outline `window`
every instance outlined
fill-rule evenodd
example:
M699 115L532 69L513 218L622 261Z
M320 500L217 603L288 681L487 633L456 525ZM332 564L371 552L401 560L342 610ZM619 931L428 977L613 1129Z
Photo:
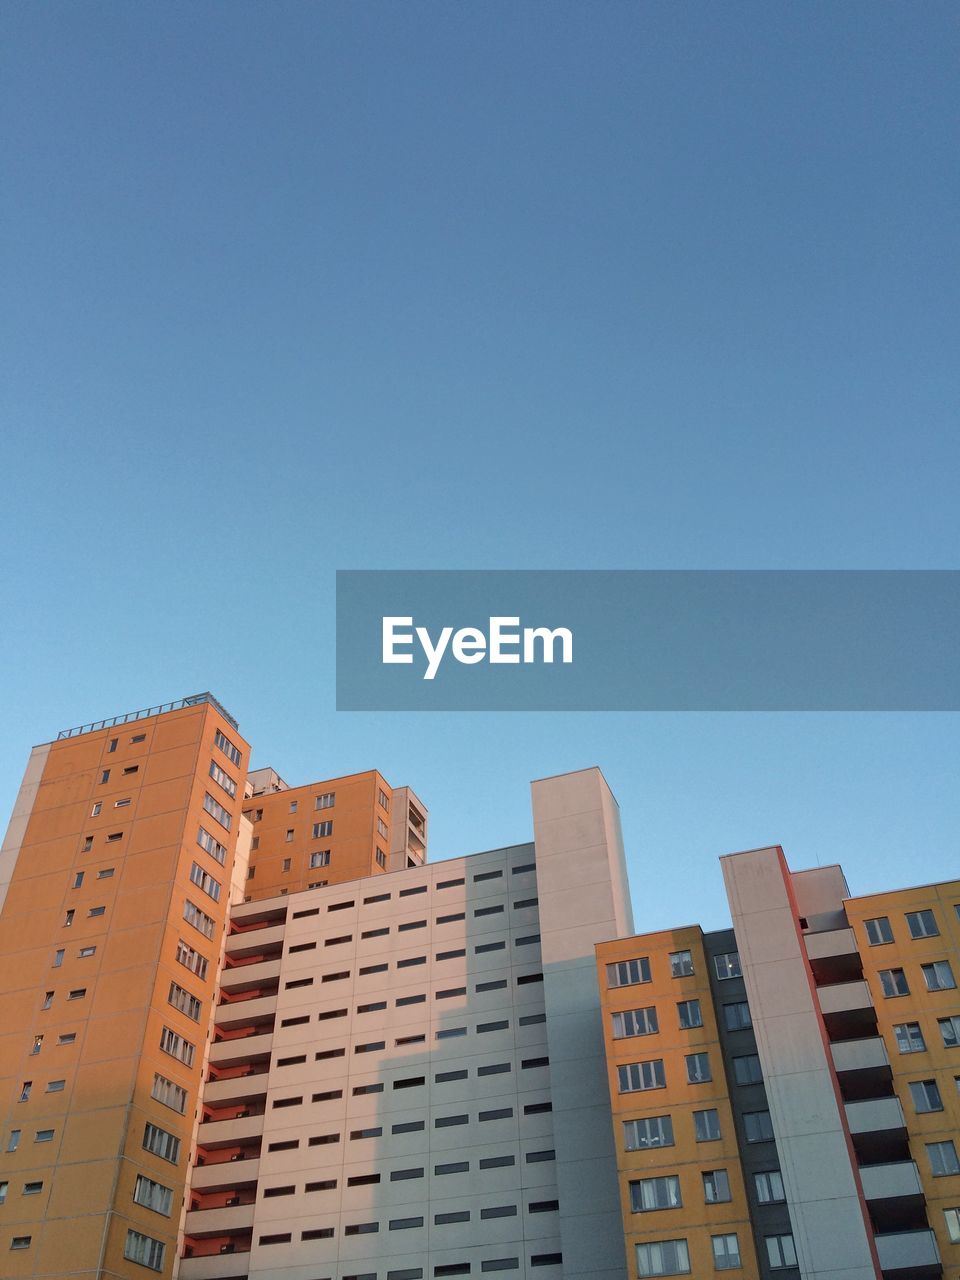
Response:
M945 1047L960 1047L960 1016L948 1016L937 1020Z
M690 1262L686 1239L677 1239L636 1245L637 1275L643 1280L649 1277L657 1277L690 1273Z
M10 1184L6 1181L0 1181L0 1206L6 1201Z
M171 1163L177 1163L180 1155L180 1139L151 1123L146 1123L144 1131L142 1145L144 1149Z
M711 1236L715 1270L719 1271L741 1268L741 1260L738 1239L736 1233Z
M750 1143L773 1140L773 1130L769 1111L762 1111L745 1113L743 1117L746 1141Z
M68 992L68 1000L79 1000L85 998L86 992L86 988L80 988L76 989L73 989Z
M118 832L114 832L107 835L106 839L107 843L114 843L118 842L122 839L123 831Z
M389 835L388 829L386 824L378 815L377 822L377 827L378 833L383 839L388 839Z
M679 1177L675 1176L662 1176L642 1179L630 1182L631 1207L633 1212L646 1212L665 1209L677 1208L682 1206Z
M62 1092L65 1088L65 1079L50 1080L47 1085L46 1092L51 1093Z
M639 1091L665 1087L665 1078L663 1060L651 1060L643 1062L628 1064L618 1067L619 1091L624 1092Z
M24 1102L29 1100L32 1088L32 1081L28 1080L23 1083L19 1097L19 1102Z
M49 1009L52 1005L54 997L54 991L46 991L41 1008L43 1010Z
M75 888L80 888L82 885L84 877L84 871L80 871L76 873L73 886Z
M77 1033L73 1032L59 1034L57 1042L58 1046L65 1046L75 1043L77 1037Z
M124 776L131 776L137 774L139 771L139 765L131 765L123 768L122 772Z
M97 879L101 880L114 877L115 867L101 868L97 873Z
M133 1197L136 1203L166 1216L170 1216L173 1197L172 1190L142 1175L137 1175Z
M185 1114L187 1098L187 1091L158 1073L154 1077L154 1082L151 1095L155 1100L181 1114Z
M31 1050L31 1055L35 1055L40 1053L44 1037L41 1033L34 1036L33 1046Z
M679 977L690 976L694 975L694 969L692 957L692 953L688 950L682 950L670 954L669 958L670 962L671 976L675 978Z
M871 946L893 943L893 935L888 916L878 917L864 920L865 933Z
M114 807L119 808L128 807L131 803L131 798L127 797L127 798L118 799L118 800L114 802Z
M198 832L197 842L202 849L216 859L222 866L225 862L227 851L226 847L218 841L200 825Z
M728 1175L726 1169L719 1169L710 1171L703 1171L702 1175L704 1195L704 1201L708 1204L731 1202L731 1193Z
M909 1087L914 1108L918 1114L941 1111L944 1107L937 1083L935 1079L909 1082Z
M960 1243L960 1208L948 1208L944 1210L945 1224L948 1238L950 1242L955 1244Z
M333 807L335 802L335 793L325 793L316 797L315 802L315 809L319 810Z
M209 771L209 775L231 798L235 798L237 793L237 784L215 761L211 761Z
M140 743L146 740L146 733L132 736L130 740L130 744L135 744Z
M194 862L191 867L190 880L194 884L215 901L219 901L221 893L221 884L198 864Z
M769 1265L771 1269L794 1267L798 1264L792 1233L783 1235L769 1236L765 1238Z
M781 1173L778 1169L754 1173L754 1182L757 1200L761 1204L782 1203L786 1200Z
M206 791L204 794L203 806L206 812L210 814L214 819L227 830L230 830L232 826L232 815L221 805Z
M651 979L649 959L642 957L607 965L607 979L609 987L615 987L645 983L649 983Z
M156 1271L161 1271L164 1265L165 1247L163 1243L134 1230L128 1228L124 1252L125 1258Z
M657 1015L655 1006L619 1012L612 1015L613 1032L614 1038L622 1038L647 1035L657 1033L658 1025Z
M210 940L214 935L216 922L188 899L185 901L183 915L185 920Z
M879 970L879 977L883 994L887 998L908 995L909 989L903 968Z
M19 1145L21 1133L21 1129L12 1129L10 1135L6 1149L8 1153L16 1151Z
M760 1084L763 1080L759 1056L752 1054L733 1058L734 1073L737 1084L743 1085Z
M712 1076L708 1053L696 1053L691 1055L686 1055L685 1060L688 1083L704 1083L712 1080Z
M164 1026L160 1038L160 1048L164 1052L184 1063L188 1068L192 1066L195 1054L195 1046L190 1042L177 1034L169 1028Z
M378 789L378 802L383 809L388 812L390 808L390 800L386 793L382 789Z
M294 838L295 829L287 829L285 833L285 842L292 842Z
M715 969L718 980L727 980L742 977L742 972L739 954L735 952L718 954L714 958Z
M718 1140L721 1135L720 1130L719 1115L717 1109L708 1109L693 1112L696 1142Z
M960 1164L953 1139L926 1144L927 1151L932 1171L934 1177L960 1174Z
M906 913L906 919L911 938L916 939L939 936L939 931L933 911L927 909L918 911Z
M107 753L112 753L116 751L118 744L118 738L114 738L109 740L107 749Z
M55 958L52 967L61 967L65 953L64 949L58 949L55 953Z
M240 750L218 729L215 734L214 742L216 747L220 749L234 765L240 765L242 756Z
M177 962L185 967L202 981L207 977L208 961L180 938L177 945L176 958Z
M80 852L88 852L92 850L93 844L93 836L85 836Z
M330 865L331 850L312 852L309 857L309 867L312 869Z
M677 1006L679 1021L680 1029L690 1029L702 1027L702 1016L700 1002L697 998L686 1001L678 1002Z
M42 1129L36 1131L34 1141L36 1143L44 1143L53 1141L54 1135L54 1129Z
M333 834L333 823L331 819L313 824L312 835L314 839L328 837Z
M63 927L71 927L75 916L75 909L68 909L65 916Z
M98 917L105 914L105 906L101 905L99 906L91 907L88 912L88 917Z
M28 1235L24 1236L12 1236L10 1247L13 1250L24 1250L30 1248L32 1237Z
M947 960L943 960L921 965L921 969L925 980L928 992L952 989L957 986L953 976L951 966Z
M895 1024L893 1028L899 1053L919 1052L924 1051L926 1047L920 1024L916 1022L911 1022L900 1024Z
M202 1006L201 1001L174 982L171 982L168 994L168 1003L193 1020L199 1022Z

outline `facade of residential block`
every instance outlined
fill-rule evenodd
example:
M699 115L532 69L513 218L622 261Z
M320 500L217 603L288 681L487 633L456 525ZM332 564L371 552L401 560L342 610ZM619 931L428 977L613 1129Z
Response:
M0 1274L21 1280L160 1276L185 1280L428 1280L502 1272L538 1280L626 1280L729 1272L756 1280L960 1277L960 959L960 882L852 899L838 867L791 872L777 847L721 859L733 927L705 934L697 925L634 935L617 804L597 768L532 783L532 841L428 863L428 810L415 793L373 770L291 787L272 768L249 769L249 748L234 718L208 693L177 702L71 730L33 751L0 855L0 947L8 980L0 997Z
M853 899L838 866L791 873L780 848L765 848L721 859L734 928L704 935L697 926L618 939L596 948L629 1275L640 1277L720 1273L816 1280L913 1280L960 1275L960 1008L956 983L960 967L960 881Z

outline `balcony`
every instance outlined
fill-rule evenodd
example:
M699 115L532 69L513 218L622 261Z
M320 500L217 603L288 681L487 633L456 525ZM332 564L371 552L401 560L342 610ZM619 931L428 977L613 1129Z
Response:
M897 1097L888 1097L849 1102L845 1104L846 1119L856 1152L862 1165L909 1160L909 1149L907 1141L907 1130L901 1105Z
M236 958L241 958L262 953L266 954L274 950L279 953L282 948L285 931L285 924L279 924L260 929L253 929L228 935L225 945L226 955Z
M877 1235L875 1239L881 1269L885 1280L934 1280L943 1274L942 1263L933 1230L925 1229Z
M255 1158L241 1161L226 1161L194 1167L191 1171L190 1180L191 1191L206 1192L238 1189L258 1184L260 1159Z
M268 1061L272 1052L273 1040L273 1032L263 1032L216 1042L210 1047L209 1062L211 1066L223 1068Z
M844 1099L850 1101L889 1096L891 1092L892 1072L886 1047L881 1037L875 1036L860 1039L840 1041L831 1045L833 1064L839 1079Z
M817 994L825 1025L831 1040L857 1039L876 1034L876 1013L867 983L861 979L818 987Z
M278 984L281 965L280 957L253 964L222 970L220 984L221 990L231 993L245 989Z
M866 1166L860 1168L861 1182L874 1230L880 1232L907 1232L927 1226L924 1197L918 1169L912 1160Z
M862 966L853 931L849 926L804 935L807 956L816 981L820 985L834 984L862 978Z
M218 1080L209 1080L203 1085L203 1104L212 1107L235 1103L249 1102L266 1096L269 1071L257 1071Z
M264 1127L264 1114L229 1119L205 1121L200 1124L198 1129L197 1140L199 1146L213 1150L219 1147L239 1145L252 1139L262 1138Z
M247 1280L248 1275L249 1251L179 1259L177 1274L180 1280Z
M247 1026L253 1027L270 1023L271 1030L276 1016L277 998L275 994L244 1001L238 1001L232 1004L218 1005L214 1013L214 1022L216 1026L225 1029Z
M195 1237L228 1235L240 1231L252 1231L255 1203L210 1209L189 1210L185 1216L184 1229L185 1234Z

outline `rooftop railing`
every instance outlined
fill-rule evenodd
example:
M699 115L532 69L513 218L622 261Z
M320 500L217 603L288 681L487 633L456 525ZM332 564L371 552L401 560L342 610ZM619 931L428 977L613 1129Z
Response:
M143 709L60 731L57 736L57 740L67 739L104 729L132 723L168 712L206 703L214 707L235 730L239 730L238 722L233 718L211 693L205 692L160 705Z

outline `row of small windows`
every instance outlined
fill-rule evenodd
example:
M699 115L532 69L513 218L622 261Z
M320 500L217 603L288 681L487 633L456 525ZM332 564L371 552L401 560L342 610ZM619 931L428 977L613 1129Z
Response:
M239 749L217 728L214 740L215 746L224 753L229 760L235 765L241 765L242 755Z
M515 1118L514 1106L480 1109L476 1117L480 1123ZM458 1113L453 1115L435 1117L433 1127L438 1129L469 1124L469 1114ZM552 1110L552 1104L546 1100L524 1104L522 1111L524 1116L548 1113ZM374 1126L349 1132L350 1140L356 1140L383 1136L383 1126ZM273 1099L272 1109L286 1109L304 1104L304 1095L295 1095L284 1098ZM370 1084L355 1086L352 1091L353 1097L384 1092L384 1083L379 1081ZM426 1086L426 1077L409 1077L393 1083L393 1089L403 1089ZM343 1089L334 1089L312 1094L311 1102L338 1100L343 1097ZM467 1070L461 1070L456 1072L438 1073L434 1082L467 1078ZM524 1061L520 1068L528 1069L547 1065L547 1058ZM415 1128L393 1128L392 1133L424 1130L425 1122L412 1122ZM485 1072L481 1069L477 1074L491 1074L489 1070ZM339 1142L339 1134L329 1140ZM505 1064L507 1071L510 1064Z
M362 905L372 905L392 900L392 892L383 892L367 896L362 899ZM504 877L503 868L497 870L473 874L472 879L474 883ZM462 876L438 882L433 886L437 890L463 886L466 878ZM356 900L352 899L329 904L325 907L328 912L350 909L356 906ZM429 891L429 886L425 884L400 890L397 896L402 897L412 896ZM320 914L320 907L313 907L292 913L292 918L297 919ZM512 874L517 874L535 871L535 863L514 865L510 870Z
M947 959L921 964L920 968L927 991L932 992L953 989L957 986L951 966ZM910 988L904 968L892 968L878 971L878 976L884 997L891 998L910 994Z
M612 988L652 982L650 957L638 957L633 959L606 964L607 985ZM738 952L716 954L713 958L715 971L718 980L729 980L743 976ZM677 978L693 976L695 972L692 951L680 950L669 954L670 977Z
M904 913L905 922L911 939L918 940L940 936L940 931L934 911L930 908ZM863 920L864 928L868 942L872 946L894 943L894 935L889 916L881 916ZM955 904L954 909L960 920L960 904Z
M433 1225L440 1226L470 1223L474 1213L467 1209L438 1212L433 1215ZM485 1220L519 1216L520 1207L516 1204L482 1207L477 1214L479 1220ZM425 1218L422 1214L388 1220L388 1230L405 1230L422 1228L425 1224ZM344 1236L378 1233L381 1227L380 1221L368 1221L362 1223L344 1224L343 1231ZM559 1202L555 1200L529 1202L527 1213L550 1213L559 1211ZM291 1185L265 1189L264 1198L273 1198L295 1195L297 1188ZM347 1180L348 1186L377 1184L380 1180L380 1175L352 1177ZM320 1228L322 1235L311 1234L309 1238L334 1238L335 1232L334 1227Z
M641 1279L690 1274L691 1268L687 1240L680 1238L636 1245L637 1274ZM739 1241L736 1232L711 1236L714 1271L739 1269L742 1265ZM798 1265L792 1234L784 1234L764 1237L770 1270L792 1267Z
M398 970L426 965L428 957L424 955L397 960L394 967ZM320 985L347 980L351 977L351 969L320 975ZM368 976L372 974L387 972L389 968L389 962L378 963L359 967L357 971L358 976ZM287 980L284 985L285 990L306 988L315 985L315 978L312 976ZM478 993L486 990L503 989L507 984L506 978L477 983L475 989ZM543 973L535 973L517 975L516 982L518 986L542 983ZM488 944L485 948L475 947L475 952L499 950L505 949L505 943L501 941L494 944ZM530 944L539 942L539 934L526 940ZM515 945L525 945L524 940L518 938ZM459 994L465 994L467 988L457 989ZM408 1003L416 1003L416 1000L408 998Z
M506 940L474 944L474 954L485 954L506 949ZM462 947L438 952L434 957L437 962L466 957L467 949ZM350 944L355 940L352 934L325 938L323 946L328 947ZM542 937L538 934L521 935L514 938L514 946L538 945ZM289 955L318 949L317 940L293 945L289 949ZM361 940L388 935L390 931L389 926L361 933ZM427 957L413 957L396 962L399 969L426 962ZM424 926L426 922L420 921L398 926L398 932L410 931ZM293 979L285 985L290 986L311 985L314 980ZM386 971L387 964L375 969L360 969L360 973ZM328 980L324 975L320 981Z
M237 792L237 782L221 768L215 761L211 760L209 771L209 775L217 785L221 787L231 799L236 798Z
M670 1114L629 1120L623 1122L624 1147L628 1151L643 1150L675 1145L673 1120ZM774 1136L769 1111L745 1112L742 1117L745 1138L748 1143L771 1141ZM720 1141L721 1131L718 1109L709 1108L692 1112L695 1142Z
M629 1183L631 1208L634 1213L650 1212L683 1207L680 1175L666 1175L633 1180ZM725 1168L701 1171L703 1204L729 1203L733 1198L728 1173ZM762 1204L785 1203L785 1194L781 1174L779 1169L753 1173L757 1201Z
M316 811L334 807L335 803L335 792L321 794L316 796L314 807ZM261 807L244 811L244 816L251 818L254 823L262 821L264 811ZM298 800L290 800L288 812L295 814L298 810Z
M77 1032L67 1032L58 1034L57 1043L58 1047L63 1046L71 1045L75 1043L77 1038ZM34 1035L33 1046L31 1050L31 1056L39 1054L42 1048L45 1037L43 1033ZM46 993L52 997L53 993Z
M486 1273L520 1270L520 1260L518 1256L481 1260L480 1273ZM469 1275L473 1273L472 1262L466 1261L456 1263L436 1264L431 1271L434 1278ZM419 1267L390 1270L386 1273L386 1280L424 1280L424 1269ZM562 1254L557 1252L546 1254L530 1254L531 1267L561 1265L563 1260ZM287 1244L292 1241L292 1233L272 1233L258 1237L257 1245L272 1245ZM332 1228L305 1229L299 1236L302 1241L331 1237ZM341 1280L378 1280L378 1272L344 1275ZM362 1234L363 1230L359 1229L349 1234Z
M545 1014L540 1012L520 1016L517 1021L518 1028L545 1023ZM509 1020L498 1020L494 1022L477 1023L477 1032L499 1031L509 1028ZM326 1021L349 1016L347 1007L319 1012L317 1021ZM281 1020L281 1027L302 1026L310 1023L310 1014L292 1016ZM426 994L417 994L399 998L394 1002L397 1007L426 1002ZM443 1028L435 1034L438 1040L466 1034L468 1029L464 1028ZM373 1012L386 1007L386 1001L357 1006L357 1013ZM397 1046L425 1041L425 1034L406 1036L394 1041ZM319 1059L323 1057L343 1056L345 1050L318 1051L315 1056ZM506 979L497 981L497 987L504 987ZM487 988L494 984L480 984Z
M22 1133L21 1129L17 1128L10 1131L6 1147L6 1152L11 1153L17 1150L20 1144ZM44 1143L53 1141L55 1134L55 1129L49 1128L35 1130L34 1143Z
M98 905L88 908L87 915L88 918L97 918L103 916L106 910L106 905ZM72 927L76 916L76 908L71 908L66 911L63 923L64 928Z
M656 1059L620 1065L617 1069L619 1091L623 1093L666 1088L666 1075L663 1059ZM709 1054L705 1052L698 1052L684 1056L687 1083L698 1084L710 1082L713 1078ZM743 1083L756 1083L761 1078L759 1074L759 1062L757 1058L756 1079L737 1081ZM745 1058L739 1061L747 1062L756 1058L752 1054L749 1059Z

